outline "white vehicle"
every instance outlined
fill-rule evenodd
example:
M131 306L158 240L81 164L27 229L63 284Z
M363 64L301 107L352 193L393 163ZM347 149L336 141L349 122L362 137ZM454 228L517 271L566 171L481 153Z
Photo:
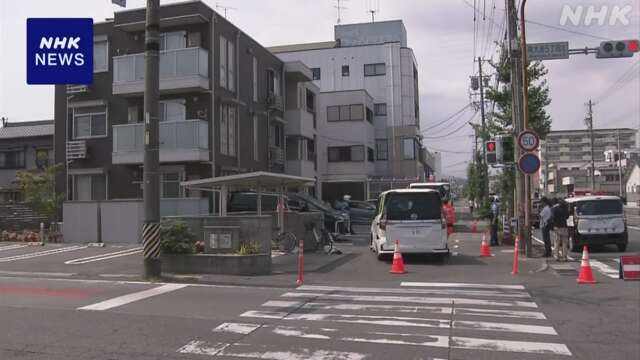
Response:
M615 244L620 252L626 251L628 240L628 233L624 213L623 201L618 196L580 196L566 199L569 206L569 218L567 222L569 235L569 245L572 251L581 251L583 246Z
M371 239L370 246L380 260L393 254L396 240L400 243L401 253L425 253L448 255L448 251L446 222L442 210L440 194L437 190L419 189L396 189L384 192L379 196L376 214L371 226Z

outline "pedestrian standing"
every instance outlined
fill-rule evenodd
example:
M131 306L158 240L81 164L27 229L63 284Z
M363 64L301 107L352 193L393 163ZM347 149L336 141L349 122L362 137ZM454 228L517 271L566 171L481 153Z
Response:
M490 245L493 246L497 246L498 244L498 224L499 210L499 206L497 201L494 197L492 200L490 211L491 209L491 234Z
M471 215L473 215L474 207L474 202L471 198L468 202L469 210Z
M555 234L554 253L554 258L558 261L567 261L568 251L568 237L567 220L569 216L568 205L562 198L552 207L553 225Z
M540 222L545 251L543 257L551 257L551 244L550 233L553 226L551 206L549 199L543 197L541 200L541 204L544 206L540 213Z

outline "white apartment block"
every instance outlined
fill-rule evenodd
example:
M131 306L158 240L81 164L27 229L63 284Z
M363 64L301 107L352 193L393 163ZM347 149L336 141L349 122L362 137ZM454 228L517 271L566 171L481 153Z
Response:
M325 193L323 197L330 200L347 191L358 198L371 197L370 183L384 179L423 179L435 166L428 166L419 126L418 68L413 51L407 45L407 36L402 20L372 23L339 25L335 26L335 40L327 42L279 46L268 49L286 62L301 61L313 71L313 82L320 90L318 101L317 124L318 176Z

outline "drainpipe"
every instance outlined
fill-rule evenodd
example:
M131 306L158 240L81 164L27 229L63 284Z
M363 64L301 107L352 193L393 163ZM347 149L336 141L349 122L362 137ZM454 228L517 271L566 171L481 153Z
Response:
M216 177L216 133L215 118L217 113L216 109L215 94L216 81L215 80L215 48L216 50L215 41L215 28L216 16L214 11L210 21L210 43L209 60L210 64L209 69L209 78L211 91L210 92L211 96L210 127L210 131L211 139L210 143L211 149L210 148L211 156L211 178ZM211 192L212 200L212 207L211 212L213 213L215 209L215 198L216 192ZM220 209L220 204L218 206Z

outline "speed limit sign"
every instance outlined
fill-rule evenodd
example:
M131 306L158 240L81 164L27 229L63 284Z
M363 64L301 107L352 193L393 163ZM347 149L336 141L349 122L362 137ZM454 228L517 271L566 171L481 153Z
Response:
M520 133L518 137L518 142L521 149L527 152L529 152L537 150L540 142L538 135L534 132L530 130L525 130Z

